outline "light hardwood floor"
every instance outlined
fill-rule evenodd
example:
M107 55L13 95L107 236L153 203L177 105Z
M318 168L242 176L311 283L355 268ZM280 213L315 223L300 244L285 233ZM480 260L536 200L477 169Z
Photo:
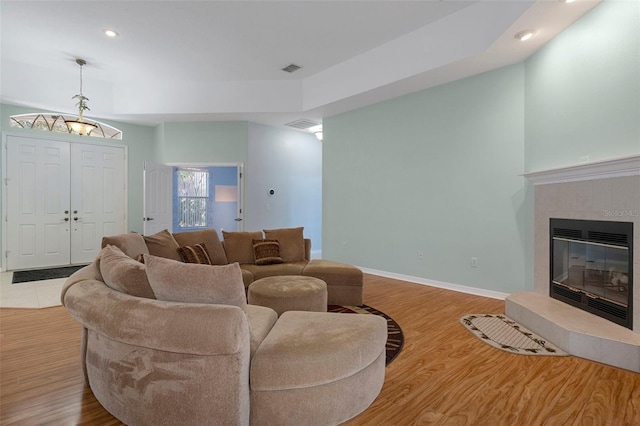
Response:
M393 317L404 330L405 346L400 355L387 367L385 383L381 393L369 409L345 424L350 425L415 425L419 424L484 425L640 425L640 374L573 357L540 357L511 354L494 349L478 340L459 324L459 318L468 313L502 313L505 309L502 301L475 296L368 275L365 279L365 302ZM0 425L64 424L101 425L121 424L103 409L83 383L79 361L80 328L61 307L42 309L0 309Z

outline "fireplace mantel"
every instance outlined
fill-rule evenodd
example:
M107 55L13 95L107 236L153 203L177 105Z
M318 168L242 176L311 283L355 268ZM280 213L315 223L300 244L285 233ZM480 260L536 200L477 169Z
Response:
M616 158L551 169L540 171L526 173L522 175L535 185L548 184L609 178L640 175L640 154Z

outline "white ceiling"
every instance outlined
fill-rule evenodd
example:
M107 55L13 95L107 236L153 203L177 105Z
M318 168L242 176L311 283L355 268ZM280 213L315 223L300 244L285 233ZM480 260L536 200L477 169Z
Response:
M165 121L210 120L247 120L278 126L300 118L314 120L489 70L522 61L601 1L579 0L569 4L559 0L530 1L526 0L461 1L457 0L387 1L350 0L294 1L58 1L0 0L0 102L73 114L75 101L70 98L79 91L79 68L74 58L85 58L83 94L89 98L90 117L153 125ZM518 42L512 35L526 28L536 28L538 36L527 42ZM303 67L290 75L280 69L292 63ZM120 36L111 40L102 33L107 27L116 30Z

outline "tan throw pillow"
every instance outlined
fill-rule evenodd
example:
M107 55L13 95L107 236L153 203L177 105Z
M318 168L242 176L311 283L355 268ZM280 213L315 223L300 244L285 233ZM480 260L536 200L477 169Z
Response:
M258 240L263 238L262 232L232 232L222 231L223 235L225 252L226 252L227 259L230 263L237 262L243 264L254 264L255 260L253 248L253 241L254 239Z
M191 263L211 265L211 260L208 253L205 243L197 244L191 246L186 246L178 248L178 252L181 258L184 263Z
M213 265L224 265L228 264L227 258L223 246L215 229L210 228L196 231L189 231L174 233L173 236L178 244L181 246L191 246L202 243L206 244L206 248Z
M246 306L246 299L241 269L237 263L221 266L184 263L150 255L144 255L145 264L150 285L159 300L192 303L203 303L233 305L240 307L244 310Z
M143 237L148 249L148 254L175 260L180 262L181 258L177 250L180 246L176 241L171 233L166 229L164 230L152 235Z
M99 264L100 272L106 285L115 290L135 296L154 299L155 297L147 277L145 265L129 257L125 254L116 246L108 245L99 253Z
M256 265L261 265L276 264L284 262L283 261L280 255L279 244L277 240L265 240L253 240L253 245L255 260Z
M149 253L146 244L142 235L133 232L129 233L102 237L101 247L103 248L109 245L117 246L120 250L128 256L134 259L141 254Z
M305 246L303 234L303 227L298 227L296 228L289 228L269 230L264 230L265 235L265 239L276 240L280 243L280 254L284 262L293 261L300 261L305 260Z

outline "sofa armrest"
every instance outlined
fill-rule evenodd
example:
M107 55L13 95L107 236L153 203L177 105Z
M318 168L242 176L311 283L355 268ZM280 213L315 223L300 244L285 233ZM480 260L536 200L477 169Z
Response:
M249 426L250 406L249 376L250 360L250 341L248 320L243 310L237 306L170 302L141 298L118 292L106 286L103 282L89 278L68 286L62 301L71 316L83 325L82 367L93 394L103 407L122 422L130 425L159 424L168 426L229 424Z
M103 282L93 279L86 279L65 287L63 303L70 315L84 327L117 342L169 352L199 355L214 355L239 353L244 351L249 352L249 327L245 313L238 306L170 302L136 297L119 292L108 287Z

